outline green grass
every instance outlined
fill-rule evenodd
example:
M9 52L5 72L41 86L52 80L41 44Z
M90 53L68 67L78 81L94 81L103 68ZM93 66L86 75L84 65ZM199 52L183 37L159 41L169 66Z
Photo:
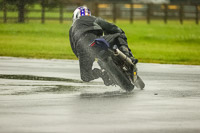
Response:
M128 39L129 45L136 57L145 62L167 63L184 64L200 64L200 29L199 25L195 25L193 21L189 21L184 23L184 25L180 25L177 20L177 22L170 21L167 25L163 24L163 22L158 21L154 21L149 25L144 22L137 22L132 25L128 24L127 23L125 27L121 21L118 25L123 28L126 32Z
M176 21L169 21L166 25L160 21L153 21L149 25L144 21L137 21L130 25L128 21L122 21L122 20L115 23L120 27L126 32L128 38L128 42L131 49L136 58L138 58L140 62L167 63L172 64L191 64L200 65L200 25L195 25L193 21L188 21L181 25ZM71 49L69 41L68 32L71 24L70 22L62 24L60 24L57 22L50 22L50 21L45 24L36 23L20 24L0 24L0 56L12 56L16 57L37 58L43 58L50 59L54 58L59 59L76 59Z
M41 24L37 23L35 24L0 24L0 55L3 56L27 57L30 58L59 58L64 59L68 58L73 59L75 58L71 50L68 37L69 24Z

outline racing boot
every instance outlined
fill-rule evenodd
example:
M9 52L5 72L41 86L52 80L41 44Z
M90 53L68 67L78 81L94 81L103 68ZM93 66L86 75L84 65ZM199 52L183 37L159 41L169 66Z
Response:
M103 71L101 77L104 82L104 84L107 86L115 84L113 82L109 77L107 73L107 72L104 71L104 73Z
M92 71L92 73L93 79L97 79L97 78L101 77L102 73L102 71L100 69L96 68L95 67Z
M97 79L97 78L101 77L103 81L106 86L112 85L113 83L110 79L108 75L105 71L103 73L102 70L98 69L99 68L94 68L92 71L92 73L93 79Z

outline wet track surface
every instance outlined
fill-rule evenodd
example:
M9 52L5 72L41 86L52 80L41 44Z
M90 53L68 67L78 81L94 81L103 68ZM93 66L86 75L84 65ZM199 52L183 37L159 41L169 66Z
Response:
M77 133L134 133L193 133L200 133L200 127L200 66L171 65L138 63L139 74L143 79L146 84L145 90L135 88L133 92L127 93L115 86L108 87L104 87L101 78L89 83L85 83L80 80L79 69L79 65L77 61L67 60L43 60L18 58L0 57L0 133Z

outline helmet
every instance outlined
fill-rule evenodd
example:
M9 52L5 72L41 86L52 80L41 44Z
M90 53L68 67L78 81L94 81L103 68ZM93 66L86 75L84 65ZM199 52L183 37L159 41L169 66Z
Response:
M91 16L91 12L90 11L87 7L83 6L77 8L76 9L73 14L73 23L81 16Z

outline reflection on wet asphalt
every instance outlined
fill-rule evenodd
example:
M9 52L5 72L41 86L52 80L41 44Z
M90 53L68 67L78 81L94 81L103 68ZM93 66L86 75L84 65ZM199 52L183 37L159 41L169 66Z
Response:
M0 57L0 133L28 133L26 132L35 133L53 132L58 133L78 133L82 132L105 133L130 133L134 132L139 133L196 133L200 132L200 116L199 112L200 108L200 66L169 65L155 64L138 64L139 73L146 83L146 88L142 90L136 88L131 92L125 92L118 87L112 86L108 87L104 86L101 78L89 83L81 82L79 72L79 65L77 61L69 60L42 60L4 57Z

